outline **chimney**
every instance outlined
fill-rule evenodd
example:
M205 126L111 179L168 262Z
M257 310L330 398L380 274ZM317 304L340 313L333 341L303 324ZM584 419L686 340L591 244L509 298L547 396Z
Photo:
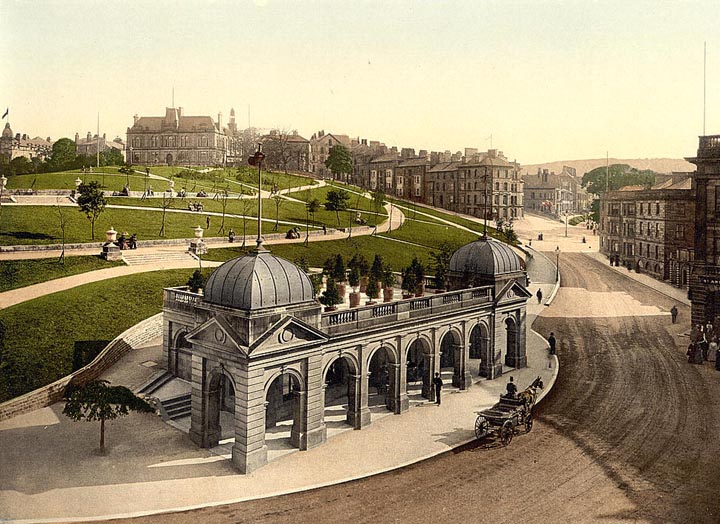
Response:
M104 140L106 140L106 133L103 133L102 138Z
M178 107L177 110L178 117L182 117L183 115L183 107Z
M77 144L79 140L79 133L76 132L75 135L75 143Z
M88 131L86 137L88 142L91 141L92 137L91 132Z
M222 130L222 113L220 112L219 111L218 116L217 123L219 131L220 130Z
M139 117L136 113L133 117L134 121L134 125L138 123Z

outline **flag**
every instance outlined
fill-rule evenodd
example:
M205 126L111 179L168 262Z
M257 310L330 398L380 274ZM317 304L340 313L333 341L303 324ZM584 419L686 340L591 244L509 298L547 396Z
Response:
M6 108L6 110L2 116L3 119L7 117L9 113L9 108Z

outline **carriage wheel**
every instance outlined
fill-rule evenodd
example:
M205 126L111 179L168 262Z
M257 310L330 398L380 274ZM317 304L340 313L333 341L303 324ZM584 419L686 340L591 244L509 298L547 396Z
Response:
M530 432L532 428L533 424L533 416L531 412L530 414L528 414L526 419L525 422L525 429L526 433Z
M488 434L490 426L486 418L479 414L475 422L475 434L477 439L481 439Z
M499 436L500 436L501 443L505 446L509 445L512 440L514 432L513 429L512 422L508 420L505 422L500 430Z

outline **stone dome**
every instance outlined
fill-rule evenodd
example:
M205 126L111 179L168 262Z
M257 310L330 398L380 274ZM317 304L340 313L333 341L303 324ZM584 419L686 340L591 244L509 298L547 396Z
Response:
M507 244L489 238L487 239L482 238L478 240L460 247L452 256L449 263L449 271L458 274L465 274L491 276L524 271L521 260Z
M216 269L209 278L205 286L204 301L209 303L238 309L251 310L314 302L313 286L305 272L294 264L267 251L260 251L227 261Z

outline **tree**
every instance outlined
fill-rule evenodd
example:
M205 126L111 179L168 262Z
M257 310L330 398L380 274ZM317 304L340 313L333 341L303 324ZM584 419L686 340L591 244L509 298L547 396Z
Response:
M383 206L385 198L385 194L380 184L379 183L377 188L372 194L373 205L376 215L379 215L380 210Z
M306 204L308 212L309 212L312 218L312 221L315 225L315 214L320 208L320 202L315 198L314 198L309 201Z
M96 380L69 392L66 397L67 401L62 413L76 421L100 421L100 451L105 452L105 421L128 415L130 410L138 412L154 412L153 408L146 402L133 394L131 390L123 386L110 386L108 381L102 380Z
M161 217L161 227L159 233L160 238L165 236L165 232L166 216L167 210L172 208L174 204L174 198L171 192L163 192L161 201L160 202L160 206L162 210Z
M281 130L277 129L272 129L270 133L263 138L263 149L266 155L266 160L268 167L272 167L278 169L282 169L286 175L288 172L288 165L293 155L291 144L289 140L291 135L289 131L285 129Z
M113 147L111 147L100 153L100 161L101 165L111 166L114 165L123 165L125 162L122 152L120 150Z
M346 276L346 267L343 258L341 254L337 254L334 259L334 262L331 274L332 279L337 282L345 282L347 277Z
M330 308L334 307L336 305L341 302L341 298L339 292L336 282L332 278L328 278L326 286L326 290L322 294L320 298L320 303Z
M95 238L95 223L97 219L104 210L107 203L100 185L97 181L92 181L88 183L82 183L78 188L77 195L78 193L77 202L81 212L83 212L91 223L91 237L94 242Z
M221 204L222 213L221 220L221 224L217 234L224 235L225 229L225 219L228 197L228 190L226 189L220 193L219 199Z
M62 244L60 257L59 261L63 266L65 262L65 247L66 225L66 218L63 213L59 201L59 197L56 204L57 208L60 230L61 228Z
M241 247L244 249L246 245L247 228L248 214L253 207L254 201L249 197L247 198L241 198L242 213L243 233L243 242ZM241 193L241 197L243 196Z
M117 170L121 173L125 174L126 176L126 184L129 189L129 185L130 187L129 177L133 172L133 168L131 163L125 163Z
M589 193L598 194L607 190L607 184L609 179L609 190L616 190L622 187L630 185L640 185L648 187L654 184L656 173L651 170L638 170L626 164L614 164L607 167L598 167L584 174L582 178L582 186L586 188Z
M192 275L189 279L186 284L189 288L192 293L198 293L200 289L204 287L205 283L204 277L200 269L196 269Z
M346 210L351 195L342 189L334 189L327 192L325 207L327 211L335 211L338 225L340 224L339 212Z
M424 283L425 271L424 265L420 263L417 257L414 257L410 265L403 270L403 288L412 294L417 294L420 290L423 283Z
M285 201L284 197L278 193L276 193L271 197L275 205L276 219L273 229L273 231L277 231L279 226L279 211Z
M430 255L433 260L433 265L435 282L438 289L444 289L446 284L447 274L452 253L452 247L446 242L442 242L439 246L439 251L431 251Z
M33 163L27 158L23 156L21 156L12 159L9 163L9 166L13 174L17 174L17 175L33 173L34 169Z
M76 152L76 145L74 141L68 138L61 138L53 144L49 162L50 171L61 171L67 169L71 169L75 167L77 155Z
M351 152L345 147L339 144L334 146L330 149L328 157L325 161L325 166L332 172L334 180L341 180L347 183L349 175L351 175L353 171L353 160Z

